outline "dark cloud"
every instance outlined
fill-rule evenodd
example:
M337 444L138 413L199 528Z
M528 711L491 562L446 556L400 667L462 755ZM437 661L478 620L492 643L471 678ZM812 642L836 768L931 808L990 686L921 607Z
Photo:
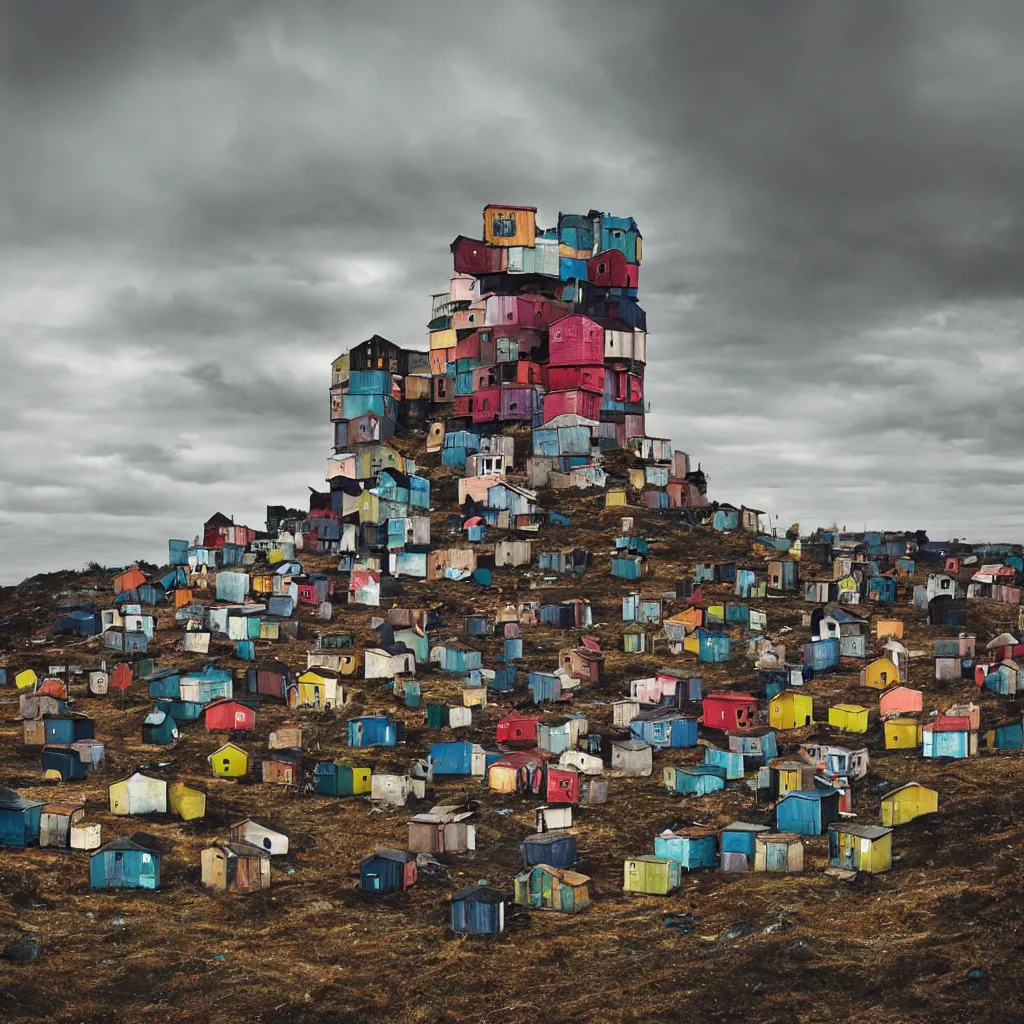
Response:
M0 521L27 539L8 555L0 579L89 560L161 556L165 535L190 536L215 507L258 524L267 501L295 503L321 479L332 432L326 418L330 359L374 331L407 345L422 345L430 293L446 287L451 237L479 230L480 207L491 201L532 202L549 225L560 210L597 207L635 215L646 238L640 290L650 318L649 426L699 457L717 496L770 508L785 520L902 526L980 537L1011 536L1016 528L1018 445L1024 422L1005 386L1022 374L1020 268L1024 254L1022 6L921 0L858 3L671 0L629 5L595 1L514 4L231 0L96 0L90 4L38 0L0 5L0 107L5 161L0 181L0 335L7 400L0 422Z

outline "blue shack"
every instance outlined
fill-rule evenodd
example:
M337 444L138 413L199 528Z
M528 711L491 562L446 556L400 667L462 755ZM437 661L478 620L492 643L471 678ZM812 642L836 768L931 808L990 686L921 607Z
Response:
M484 615L471 615L466 617L464 629L467 636L490 636L493 632L493 626L489 617Z
M878 575L870 577L867 584L867 598L883 604L894 604L897 597L897 581L895 577Z
M731 507L726 507L716 510L713 517L712 526L714 530L722 532L727 531L733 531L739 529L739 518L740 514L739 510Z
M671 792L682 795L703 796L724 789L726 780L726 768L711 764L679 767L666 767L663 771L663 780L667 789Z
M634 717L629 726L632 737L648 744L656 749L669 748L685 748L697 746L698 720L671 708L657 708L640 712Z
M432 659L436 653L439 670L443 672L465 674L474 669L482 668L482 655L480 651L461 644L444 644L436 646L431 653Z
M353 767L342 762L326 760L317 762L314 766L313 779L315 792L325 795L344 797L371 793L371 769L366 767Z
M131 652L147 653L148 649L149 636L143 632L135 632L125 631L123 638L123 650Z
M539 863L558 868L573 867L578 861L578 856L575 836L566 832L557 831L528 836L520 844L524 867L531 867Z
M294 608L294 603L291 597L286 595L275 595L268 598L268 614L274 617L287 618L292 616Z
M511 692L515 690L517 686L517 671L514 665L509 665L495 669L494 679L490 681L489 688L497 692Z
M646 559L642 556L617 554L611 558L611 575L614 577L629 580L639 579L646 575L647 567Z
M180 683L181 673L179 669L172 668L160 669L148 678L148 694L151 699L166 699L177 700L180 696Z
M750 619L750 610L748 605L736 603L727 603L725 607L725 621L726 625L736 625L748 628Z
M206 704L221 699L231 699L233 695L233 675L230 669L221 669L214 665L207 665L196 672L191 672L181 677L179 683L179 699Z
M174 742L178 737L178 730L175 720L165 711L157 709L152 712L144 719L142 729L142 744L159 745L168 745Z
M41 814L44 803L25 798L13 790L0 788L0 845L21 847L39 839Z
M998 724L986 734L987 745L990 749L1011 750L1024 750L1024 727L1021 716Z
M186 589L189 585L189 579L188 574L184 568L178 567L165 574L158 582L163 589L165 593L178 589Z
M347 735L348 747L395 746L405 738L405 723L395 721L383 716L366 716L350 720L347 725Z
M706 663L717 663L729 660L731 649L731 640L727 634L714 632L700 628L696 630L699 646L699 661Z
M205 709L205 705L200 702L176 700L170 701L159 701L156 706L156 710L165 712L177 722L190 722L200 720Z
M528 686L535 704L552 701L561 701L562 695L561 678L555 674L547 672L530 672L528 678Z
M94 721L86 715L74 713L68 713L62 716L43 715L44 745L68 746L76 741L91 739L95 737Z
M83 761L77 750L60 747L44 747L41 754L41 766L44 772L56 771L63 782L76 781L86 777L89 764Z
M500 934L504 931L506 895L485 885L477 884L454 894L450 901L451 926L453 931L466 934Z
M53 632L59 634L67 634L85 636L91 636L99 634L102 630L101 614L93 611L82 609L74 609L58 617L53 624Z
M188 557L189 543L187 540L175 539L168 540L169 555L168 564L172 566L184 566L188 564Z
M808 642L802 646L804 664L812 669L815 673L826 671L839 665L840 657L840 641L838 637L830 637Z
M522 659L523 655L523 640L519 637L513 638L505 638L504 645L503 656L506 662L509 662Z
M723 871L747 871L754 865L756 849L756 836L772 831L769 826L739 821L735 821L721 830L719 838L720 866Z
M624 536L615 538L615 547L617 551L632 554L645 556L649 554L649 546L647 541L641 537L629 536Z
M944 757L961 759L976 755L977 751L977 732L970 729L966 718L956 719L946 716L940 716L937 720L924 726L922 730L922 756L930 758L940 758Z
M725 770L726 778L731 781L743 778L745 773L744 757L742 753L708 746L705 750L704 764L717 766Z
M749 598L753 596L752 592L757 585L757 575L753 570L739 569L736 572L736 577L734 585L734 594L739 597L744 598Z
M415 883L417 876L416 854L389 848L380 848L360 863L360 888L362 892L378 894L405 891Z
M717 862L717 846L718 840L716 832L710 829L696 828L687 828L676 831L666 830L654 838L654 856L677 862L687 870L714 868Z
M802 835L822 835L831 823L840 819L840 793L837 789L830 789L796 790L785 795L776 805L776 826L779 831Z
M1017 691L1017 685L1018 669L1015 662L997 664L984 678L984 688L992 692L1001 695L1014 695Z
M166 598L166 594L162 585L158 582L148 582L139 586L137 590L139 601L142 605L151 606L164 602Z
M159 887L161 853L152 845L150 839L139 832L131 837L120 839L103 846L90 857L90 889L131 888L154 890Z
M451 741L431 744L429 753L434 775L471 775L484 776L485 754L481 746L468 741Z

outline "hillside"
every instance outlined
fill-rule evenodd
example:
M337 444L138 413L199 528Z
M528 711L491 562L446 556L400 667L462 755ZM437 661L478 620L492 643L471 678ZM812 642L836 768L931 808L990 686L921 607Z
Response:
M9 1021L141 1022L156 1019L238 1021L524 1022L730 1020L749 1013L764 1021L855 1019L862 1021L1003 1020L1020 996L1013 923L1024 908L1017 862L1024 773L1019 754L987 754L961 761L923 759L918 752L884 751L876 721L868 734L870 774L855 785L857 822L878 822L879 782L923 782L939 791L939 812L896 829L892 872L845 881L828 878L826 837L807 837L802 875L691 873L670 897L623 895L623 858L650 853L654 835L672 826L770 820L770 811L742 782L702 798L672 796L662 786L661 767L702 761L704 747L660 752L650 778L610 778L608 803L580 808L575 828L583 871L593 879L593 905L580 916L518 910L500 937L454 937L448 928L448 896L478 879L507 891L520 864L519 841L533 831L536 800L493 794L480 779L434 779L425 801L388 809L241 780L212 779L206 757L224 738L191 722L169 749L141 745L141 721L153 704L138 681L125 694L91 698L73 685L74 708L92 715L107 750L106 768L67 786L42 781L37 751L24 750L14 687L0 689L0 785L48 802L82 794L106 841L142 828L166 845L158 892L90 893L87 854L69 850L0 848L0 945L27 932L39 937L41 952L31 963L0 962L0 1020ZM492 589L467 582L406 581L395 605L443 607L439 637L457 634L460 615L493 614L508 600L588 597L605 658L605 680L577 695L568 710L587 715L591 732L613 733L610 702L628 693L628 681L667 663L701 675L705 691L757 689L757 677L743 648L724 664L699 664L692 655L622 653L622 593L669 591L700 562L727 561L764 572L747 535L682 525L674 515L632 509L636 534L650 539L653 576L634 587L609 575L610 553L623 510L604 509L602 495L559 496L556 506L573 517L570 527L541 527L542 547L587 546L594 558L585 576L546 585L537 569L496 569ZM352 703L340 712L289 711L281 702L261 701L255 731L239 742L259 758L270 732L286 722L302 724L305 762L331 758L402 771L444 734L425 729L423 711L403 708L384 686L356 679ZM0 593L0 660L10 668L70 663L94 668L105 655L99 640L48 636L57 605L70 597L109 601L110 575L100 570L37 577ZM445 869L404 894L373 898L357 892L358 862L378 846L405 847L408 817L417 809L469 800L477 807L477 851L438 857ZM273 824L291 835L292 853L274 861L271 889L246 896L215 895L199 883L199 852L242 816ZM968 682L936 683L930 646L949 631L925 625L906 597L928 570L919 564L917 579L905 581L894 615L905 620L907 648L928 653L912 661L909 683L923 691L925 710L975 699L987 725L1021 708ZM206 818L188 824L169 814L128 820L107 812L107 785L143 765L160 777L191 782L209 794ZM407 743L391 750L346 748L345 721L373 709L407 722ZM837 701L875 703L852 662L809 683L817 720ZM768 635L794 648L810 636L800 617L810 607L795 594L750 602L768 614ZM580 631L524 626L524 670L550 669ZM320 623L304 612L298 640L257 643L257 659L278 658L300 669ZM968 626L980 642L1016 625L1016 608L971 600ZM151 651L159 664L196 668L206 659L174 652L181 633L164 605ZM491 697L482 720L459 735L493 749L496 720L529 697L522 685L515 696ZM357 648L372 646L371 609L336 605L333 627L353 632ZM458 678L420 670L423 699L461 703ZM779 735L780 754L813 736L843 740L820 726ZM347 584L333 557L305 555L302 566ZM473 637L488 666L496 663L502 640ZM229 642L215 641L211 655L242 673ZM433 544L444 543L449 515L432 513ZM731 587L705 585L705 603L728 599ZM693 915L686 930L665 927L670 916ZM701 740L721 745L722 735L702 729ZM828 576L805 558L807 578Z

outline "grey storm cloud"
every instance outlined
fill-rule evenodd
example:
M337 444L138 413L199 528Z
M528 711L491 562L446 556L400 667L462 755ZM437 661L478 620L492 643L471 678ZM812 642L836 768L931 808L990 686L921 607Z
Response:
M791 523L891 526L984 539L1016 539L1022 417L1005 384L1021 377L1024 137L1024 6L1004 3L663 0L546 2L265 0L34 0L0 5L0 282L0 346L6 401L0 424L0 521L22 539L5 552L0 581L87 562L162 558L166 536L192 537L214 509L259 526L266 503L299 504L322 479L331 437L326 401L330 359L375 331L407 346L422 346L431 293L445 289L454 235L475 233L486 202L531 202L550 225L560 210L600 208L637 217L646 242L639 292L649 319L649 429L691 452L710 476L712 497L757 505Z

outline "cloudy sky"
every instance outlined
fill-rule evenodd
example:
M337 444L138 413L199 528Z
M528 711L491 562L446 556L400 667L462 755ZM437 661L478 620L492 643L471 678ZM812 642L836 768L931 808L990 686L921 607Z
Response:
M486 202L530 203L547 226L560 211L599 209L636 216L645 240L640 289L649 320L649 427L694 454L711 477L711 496L770 509L784 524L927 528L933 536L1021 539L1023 403L1019 400L1024 241L1024 4L674 0L660 2L429 0L210 0L8 0L0 4L0 359L4 398L0 426L0 582L43 570L165 557L167 536L192 537L215 509L260 526L267 503L299 504L322 479L330 442L327 393L330 359L373 332L422 348L431 292L445 288L453 236L477 233Z

